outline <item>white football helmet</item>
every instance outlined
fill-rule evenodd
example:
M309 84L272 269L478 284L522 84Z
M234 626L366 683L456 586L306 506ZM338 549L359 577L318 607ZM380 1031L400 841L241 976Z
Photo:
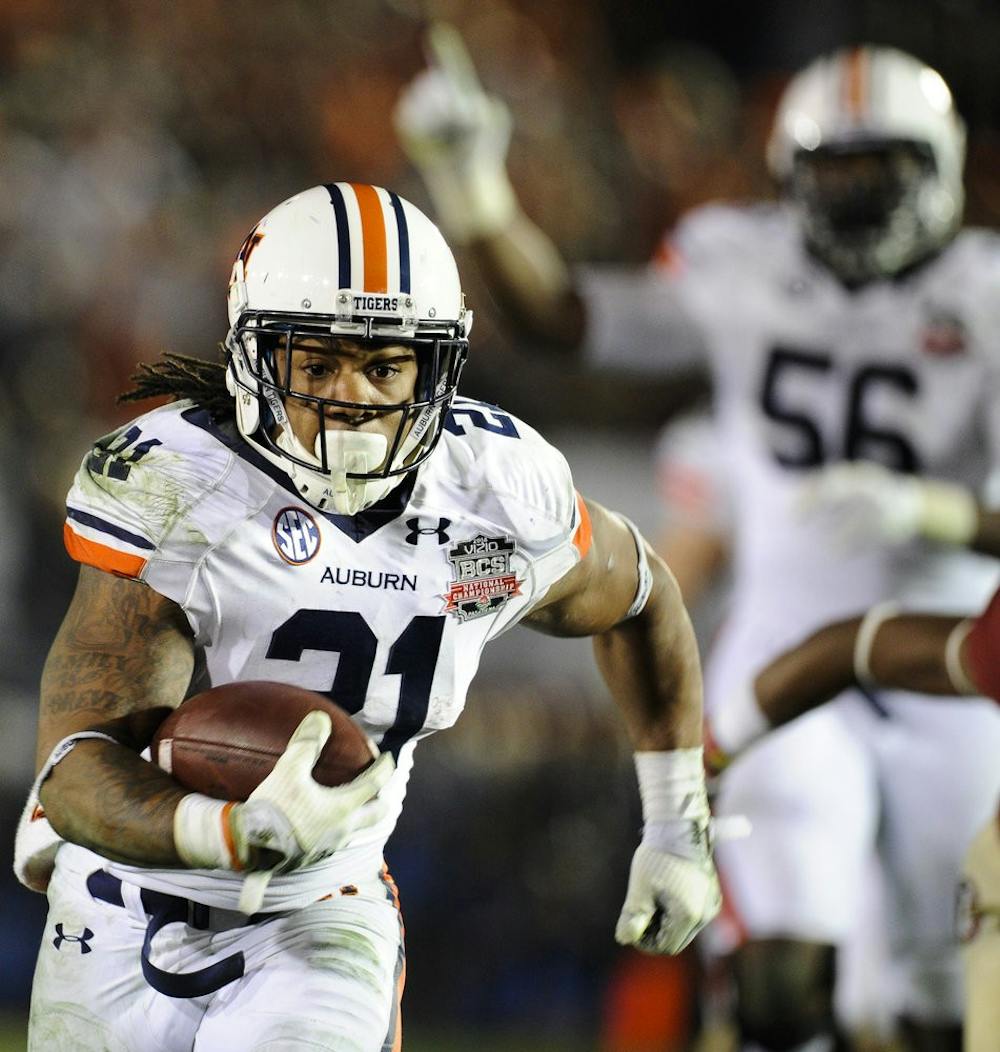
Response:
M230 281L227 385L235 400L237 426L245 441L288 474L303 499L319 509L352 516L377 502L427 459L440 437L466 355L473 313L465 308L455 259L438 229L420 210L391 191L365 184L334 183L305 190L274 208L249 233L235 260ZM415 348L419 372L413 401L403 405L367 405L311 396L292 388L290 366L281 377L276 350L284 347L288 363L293 340L302 337L342 337L368 345L403 344ZM326 414L329 409L396 413L401 418L391 443L381 434L326 429ZM290 398L314 408L320 424L315 449L307 449L293 432L284 408Z
M814 253L850 284L890 276L927 257L950 240L960 226L964 200L962 176L965 152L965 129L946 84L938 73L910 55L889 47L860 46L820 57L793 78L781 99L767 148L768 165L801 211L807 242Z

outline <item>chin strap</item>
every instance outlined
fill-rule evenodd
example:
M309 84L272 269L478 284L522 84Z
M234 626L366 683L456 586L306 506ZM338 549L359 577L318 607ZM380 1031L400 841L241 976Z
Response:
M388 442L384 435L371 432L336 429L328 429L318 434L313 451L307 449L290 428L286 426L274 441L286 453L310 464L308 468L292 462L282 462L281 466L287 471L302 496L315 507L343 515L354 515L377 503L403 481L403 474L371 478L352 478L347 476L366 474L384 467L388 451ZM427 406L414 422L396 454L395 463L405 465L433 425L436 409ZM330 470L322 472L322 452L324 443Z
M279 447L296 458L315 464L315 468L292 463L283 464L302 496L320 510L329 510L342 515L354 515L375 503L389 492L402 478L397 476L369 479L348 478L349 473L362 474L377 470L384 462L387 450L387 439L381 434L340 430L327 430L317 435L314 451L308 450L288 427L275 440ZM322 472L321 453L325 442L329 472Z

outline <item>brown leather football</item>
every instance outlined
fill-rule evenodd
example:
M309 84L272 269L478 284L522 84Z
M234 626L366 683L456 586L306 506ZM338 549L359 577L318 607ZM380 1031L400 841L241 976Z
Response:
M184 701L158 728L151 745L152 759L184 787L222 800L246 800L255 787L270 773L295 729L307 713L318 708L330 714L333 730L312 773L318 782L331 787L348 782L373 762L375 753L366 735L344 710L323 695L291 685L266 681L245 681L215 686Z

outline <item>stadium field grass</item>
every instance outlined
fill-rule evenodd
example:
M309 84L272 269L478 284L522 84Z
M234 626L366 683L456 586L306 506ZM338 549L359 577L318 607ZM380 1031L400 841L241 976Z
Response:
M587 1047L576 1040L551 1037L485 1036L463 1032L442 1033L423 1031L418 1027L404 1030L404 1052L467 1052L473 1048L478 1052L587 1052ZM0 1014L0 1052L26 1052L26 1018L20 1015Z

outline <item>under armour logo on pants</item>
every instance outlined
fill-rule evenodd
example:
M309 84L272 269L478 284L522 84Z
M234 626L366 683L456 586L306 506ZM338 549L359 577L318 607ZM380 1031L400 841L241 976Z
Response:
M53 944L57 950L61 950L63 943L74 943L79 945L81 954L92 952L92 948L88 943L95 935L89 928L85 927L80 935L65 934L63 929L63 925L61 922L54 925L57 935L53 942Z

